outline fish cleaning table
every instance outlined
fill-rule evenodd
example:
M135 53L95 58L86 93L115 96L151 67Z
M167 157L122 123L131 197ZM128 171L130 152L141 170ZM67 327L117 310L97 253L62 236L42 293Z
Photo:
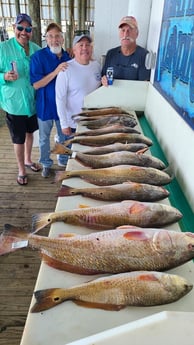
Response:
M78 306L71 301L67 301L47 311L32 314L29 310L21 343L21 345L46 345L85 344L126 344L128 334L130 342L139 343L135 341L140 329L146 334L150 327L156 325L160 313L168 312L166 317L169 325L176 322L176 317L173 317L173 313L184 312L180 314L184 317L185 323L190 320L194 320L194 288L191 292L176 302L166 305L151 307L127 307L119 311L106 311L98 309L91 309ZM59 287L63 288L72 286L92 280L100 276L100 275L91 276L74 274L57 270L48 266L42 261L36 284L35 290ZM56 211L69 210L76 208L81 204L92 206L107 204L107 202L99 201L80 196L79 195L68 197L59 197L56 206ZM55 238L58 234L67 233L89 234L92 230L83 227L70 225L60 222L52 224L50 231L49 237ZM181 275L189 281L194 283L194 266L192 260L190 262L167 272ZM87 187L92 185L78 178L69 178L62 183L72 187ZM172 344L172 338L165 337L165 331L162 327L158 329L157 337L162 341L157 343L169 345ZM84 167L73 159L69 159L67 170L78 169L84 169ZM87 148L78 144L74 144L72 149L82 151ZM180 231L179 224L174 224L165 228ZM188 333L193 342L194 333L193 329ZM173 341L177 342L176 331L173 335ZM132 332L127 333L128 327L131 331L135 321L135 325ZM35 302L34 296L32 297L31 308ZM119 326L123 328L118 328L118 332L114 332L114 328ZM160 201L163 203L169 203L168 199ZM103 341L101 342L100 332L104 332L102 337ZM122 342L123 336L124 331L126 340ZM185 338L185 344L190 344ZM110 331L110 337L106 334ZM117 339L114 343L114 335ZM79 131L84 129L79 127ZM118 339L118 334L122 335ZM94 336L94 342L92 337L90 336ZM54 210L47 210L49 212Z

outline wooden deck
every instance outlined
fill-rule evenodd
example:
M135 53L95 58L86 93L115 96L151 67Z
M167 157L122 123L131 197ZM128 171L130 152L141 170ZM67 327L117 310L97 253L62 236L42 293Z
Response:
M47 179L42 178L41 173L35 173L28 169L28 186L20 186L16 183L16 179L18 171L10 137L6 125L0 128L0 231L2 231L5 223L12 224L16 226L27 226L31 227L31 216L36 213L54 211L57 199L56 196L59 186L53 183L54 178L54 169L59 169L56 163L56 156L52 156L55 162L53 166L53 176ZM24 249L0 257L0 345L19 345L21 340L24 326L40 265L40 258L38 252L31 249ZM38 162L39 152L38 147L33 147L33 160ZM46 228L41 234L47 234L50 228Z

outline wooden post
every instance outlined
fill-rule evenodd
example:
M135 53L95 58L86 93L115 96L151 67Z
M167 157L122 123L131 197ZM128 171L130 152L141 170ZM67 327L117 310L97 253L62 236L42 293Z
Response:
M29 15L31 16L33 24L33 35L32 40L36 43L41 46L41 28L40 11L40 0L30 0L28 5L29 7Z
M54 22L55 22L60 25L61 25L61 1L59 0L53 0L53 18Z

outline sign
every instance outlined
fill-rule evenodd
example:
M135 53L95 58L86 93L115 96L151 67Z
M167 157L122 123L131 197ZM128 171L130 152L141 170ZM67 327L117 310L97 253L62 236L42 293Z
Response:
M194 129L194 0L165 0L161 30L157 61L154 80L154 85L158 90L190 126Z

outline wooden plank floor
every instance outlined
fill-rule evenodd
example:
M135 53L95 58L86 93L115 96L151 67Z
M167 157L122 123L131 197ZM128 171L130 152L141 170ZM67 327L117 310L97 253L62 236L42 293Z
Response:
M12 224L16 226L27 226L31 227L31 216L36 213L54 211L57 201L56 194L60 186L53 183L54 179L54 170L61 169L57 165L56 157L54 154L53 176L47 179L42 178L41 173L35 173L28 169L28 186L20 186L16 183L16 179L18 171L10 137L6 125L0 128L0 231L2 231L5 223ZM38 252L27 248L0 257L0 345L19 345L20 343L30 303L40 264L40 258ZM38 147L33 147L33 160L38 162L39 152ZM48 234L49 228L46 228L41 234ZM54 145L53 137L50 146ZM55 130L52 131L54 136Z

